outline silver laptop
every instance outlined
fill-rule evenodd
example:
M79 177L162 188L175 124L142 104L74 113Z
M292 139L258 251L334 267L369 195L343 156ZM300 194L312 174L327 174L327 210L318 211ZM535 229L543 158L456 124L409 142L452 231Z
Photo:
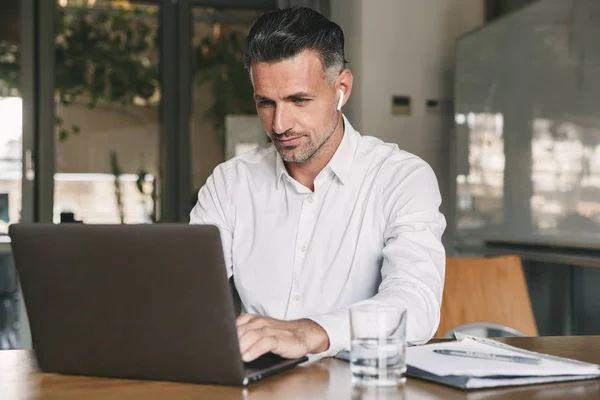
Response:
M33 343L40 369L45 372L105 377L143 379L229 385L242 385L295 366L308 358L288 360L270 353L250 363L244 363L241 358L235 322L234 304L226 273L219 231L216 227L178 224L134 225L34 224L16 224L9 227L13 253L30 322Z

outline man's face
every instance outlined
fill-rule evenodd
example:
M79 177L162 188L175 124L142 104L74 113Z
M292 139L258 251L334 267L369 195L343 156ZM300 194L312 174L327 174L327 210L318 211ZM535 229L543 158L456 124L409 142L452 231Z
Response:
M305 51L293 58L273 63L252 63L251 70L258 115L266 132L273 142L285 163L303 163L310 159L329 139L337 126L339 120L336 109L339 93L331 83L324 77L322 65L317 53L312 51Z

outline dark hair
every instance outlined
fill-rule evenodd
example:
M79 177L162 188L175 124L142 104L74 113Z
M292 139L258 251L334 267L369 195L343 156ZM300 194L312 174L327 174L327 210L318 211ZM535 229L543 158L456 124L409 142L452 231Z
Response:
M339 25L330 21L317 11L304 7L291 7L267 12L258 19L252 27L246 39L245 45L244 66L248 71L252 61L263 62L274 62L291 58L306 50L314 50L318 53L325 72L332 67L338 67L340 72L344 69L347 62L344 57L344 37L343 32Z

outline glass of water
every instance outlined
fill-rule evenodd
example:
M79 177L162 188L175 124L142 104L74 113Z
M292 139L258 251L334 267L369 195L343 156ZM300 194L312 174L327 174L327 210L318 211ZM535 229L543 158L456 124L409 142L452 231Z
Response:
M386 306L370 305L363 305L350 308L351 344L350 364L353 384L369 386L395 386L405 384L406 364L405 360L406 348L406 333L407 313L405 309Z

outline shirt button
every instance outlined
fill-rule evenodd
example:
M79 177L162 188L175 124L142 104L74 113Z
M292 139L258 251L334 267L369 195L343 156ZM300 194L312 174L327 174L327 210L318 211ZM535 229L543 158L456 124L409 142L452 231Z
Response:
M295 301L299 301L301 297L299 294L295 294L293 297L294 302Z
M312 195L308 197L308 202L312 204L314 201L314 199Z
M305 245L303 246L302 246L301 250L302 252L306 252L308 249L309 248Z

